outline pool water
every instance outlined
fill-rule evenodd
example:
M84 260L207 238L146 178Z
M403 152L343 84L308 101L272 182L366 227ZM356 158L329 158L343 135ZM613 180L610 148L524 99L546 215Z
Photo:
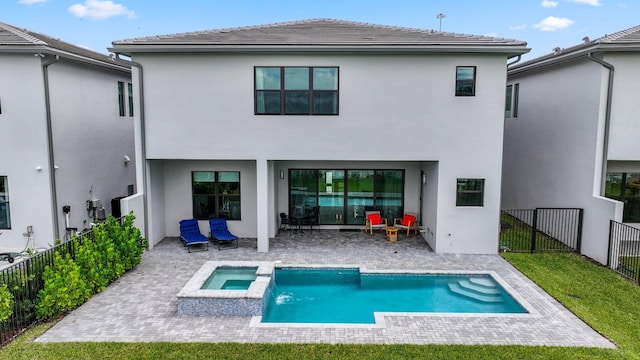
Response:
M217 267L204 283L201 289L218 290L247 290L251 284L256 278L257 267Z
M263 313L262 322L303 323L357 323L370 324L375 323L374 312L427 312L450 313L528 313L524 308L499 286L490 275L393 274L360 274L359 269L317 269L281 268L275 270L272 285L267 291L268 297Z

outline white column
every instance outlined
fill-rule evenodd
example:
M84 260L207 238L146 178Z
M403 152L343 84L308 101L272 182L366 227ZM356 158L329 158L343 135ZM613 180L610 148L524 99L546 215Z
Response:
M266 159L256 159L256 171L257 197L256 202L257 206L257 244L258 252L268 252L269 246L269 228L268 223L269 211L269 195L268 163Z

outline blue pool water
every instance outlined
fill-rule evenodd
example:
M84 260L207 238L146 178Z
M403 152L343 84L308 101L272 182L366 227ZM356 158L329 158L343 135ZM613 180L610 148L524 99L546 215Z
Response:
M490 275L443 275L421 274L360 274L359 269L315 269L284 268L275 270L273 283L267 292L268 297L261 322L312 323L375 323L373 312L433 312L456 313L527 313L527 311L497 284Z
M257 267L218 267L209 277L200 289L219 290L247 290L252 282L256 279L257 275L256 276Z

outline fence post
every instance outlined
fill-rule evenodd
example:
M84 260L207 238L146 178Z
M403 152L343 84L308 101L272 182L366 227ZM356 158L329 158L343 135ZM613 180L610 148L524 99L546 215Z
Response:
M581 253L582 255L581 248L582 235L583 223L583 217L584 209L580 207L578 215L578 225L577 240L576 249L580 255Z
M613 230L614 224L613 220L610 220L609 232L608 241L607 261L607 265L610 269L611 267L611 254L612 248Z
M537 228L537 213L538 209L537 208L533 210L532 230L531 245L530 253L534 253L535 251L536 242Z

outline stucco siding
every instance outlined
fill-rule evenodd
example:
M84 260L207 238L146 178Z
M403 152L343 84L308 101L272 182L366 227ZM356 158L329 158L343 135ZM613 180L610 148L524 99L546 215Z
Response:
M600 65L585 58L576 61L509 77L509 84L519 83L519 117L508 118L505 123L502 205L503 209L547 207L576 207L585 209L582 248L583 253L601 262L606 262L606 251L609 220L621 215L618 202L599 197L602 178L602 151L604 131L604 109L606 102L606 70Z
M111 199L128 195L126 186L135 184L135 159L134 152L133 117L129 117L127 110L124 116L119 116L117 81L125 83L125 103L128 102L126 84L131 82L129 74L71 63L62 60L49 67L49 78L51 93L52 128L54 143L54 159L57 167L56 178L60 234L64 236L65 226L61 208L65 205L71 205L70 226L81 229L98 220L88 216L85 206L87 200L100 199L107 214L111 213ZM130 162L125 163L125 156L129 156Z
M2 109L0 116L0 132L3 136L0 142L0 153L2 157L0 164L0 175L8 178L11 221L11 229L0 229L0 248L6 251L24 249L28 239L23 235L29 226L33 226L35 247L44 247L53 242L54 237L51 210L51 195L49 177L51 171L48 162L45 103L42 67L39 58L32 55L17 55L1 54L0 59L0 98Z
M640 53L608 53L603 59L612 64L615 68L611 117L609 144L607 156L609 160L636 161L640 160L640 141L638 136L640 132L640 101L638 95L638 89L640 89Z

